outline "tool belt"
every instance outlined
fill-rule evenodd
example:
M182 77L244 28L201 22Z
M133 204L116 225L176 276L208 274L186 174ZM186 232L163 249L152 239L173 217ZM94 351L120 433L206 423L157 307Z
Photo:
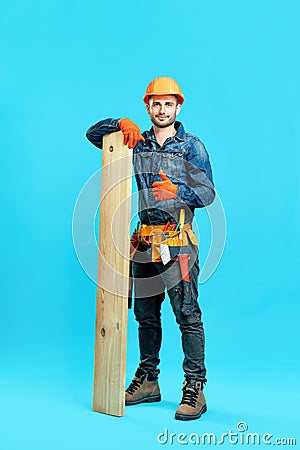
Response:
M179 231L173 231L169 229L165 229L165 225L142 225L137 234L138 242L144 245L152 246L152 262L161 262L161 244L166 244L169 248L171 259L176 259L180 253L190 254L189 241L194 245L198 245L197 239L193 231L190 223L186 223Z
M174 225L170 225L170 222L164 225L138 225L134 233L134 244L132 244L131 261L140 244L151 247L153 262L162 262L166 265L171 259L175 260L178 259L180 267L182 278L183 291L182 312L186 317L192 315L192 306L191 285L189 273L189 264L191 252L191 247L190 242L197 247L198 242L190 223L184 224L185 213L183 208L180 212L180 221L177 226L179 230L173 230ZM129 297L131 301L132 293L130 290Z

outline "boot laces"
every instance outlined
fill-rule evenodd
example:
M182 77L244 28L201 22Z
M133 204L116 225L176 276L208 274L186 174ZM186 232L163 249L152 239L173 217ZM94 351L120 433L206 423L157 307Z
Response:
M127 392L132 395L143 383L144 379L138 378L134 378L131 383L127 389L126 388L126 392Z
M190 387L185 385L183 388L183 395L182 399L181 404L185 404L194 407L196 406L197 399L199 394L199 388Z

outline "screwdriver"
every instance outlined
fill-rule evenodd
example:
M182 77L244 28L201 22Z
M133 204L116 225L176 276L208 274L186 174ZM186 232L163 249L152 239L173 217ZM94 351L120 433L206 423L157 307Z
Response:
M170 224L170 221L168 220L163 229L163 231L166 231L168 228Z

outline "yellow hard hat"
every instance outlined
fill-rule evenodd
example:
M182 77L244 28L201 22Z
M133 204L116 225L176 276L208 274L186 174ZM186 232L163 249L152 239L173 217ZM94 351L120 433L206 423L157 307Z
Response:
M167 77L159 77L152 80L148 86L145 93L144 98L144 102L148 105L149 96L154 95L173 95L177 96L179 102L181 105L184 101L184 97L182 93L179 85L174 79Z

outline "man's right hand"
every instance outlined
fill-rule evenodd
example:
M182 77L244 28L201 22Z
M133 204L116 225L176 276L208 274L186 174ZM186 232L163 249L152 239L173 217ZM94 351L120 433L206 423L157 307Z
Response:
M140 140L145 141L145 138L141 135L139 127L133 122L128 118L124 118L119 121L118 125L122 132L123 132L124 138L124 145L128 145L128 148L134 148L138 141Z

